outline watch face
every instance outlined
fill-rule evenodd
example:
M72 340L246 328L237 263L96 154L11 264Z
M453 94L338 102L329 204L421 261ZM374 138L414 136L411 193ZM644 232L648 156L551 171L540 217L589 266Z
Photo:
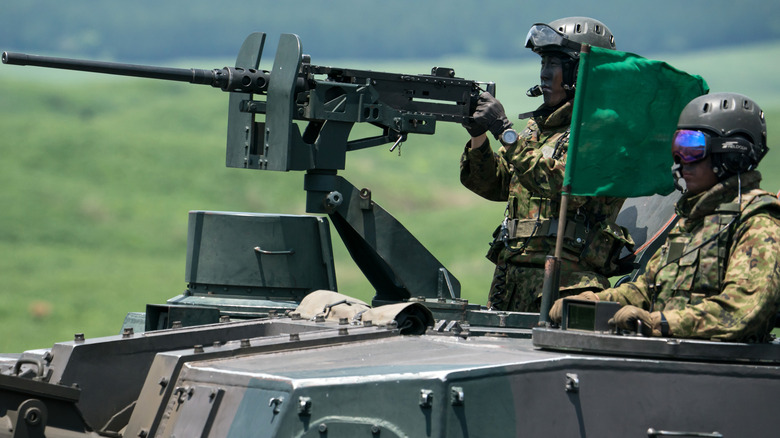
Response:
M502 133L502 141L507 144L513 144L517 142L518 138L518 134L515 130L511 129L508 129Z

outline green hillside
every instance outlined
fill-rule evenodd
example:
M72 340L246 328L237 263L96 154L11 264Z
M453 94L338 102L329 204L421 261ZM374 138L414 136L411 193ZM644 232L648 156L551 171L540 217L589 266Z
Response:
M252 171L224 168L227 95L212 88L8 66L0 66L0 124L2 156L0 163L0 265L0 314L5 334L0 340L0 352L45 347L83 332L88 337L116 334L127 311L143 311L146 303L161 303L183 291L188 210L194 209L304 214L303 174ZM436 135L410 137L399 156L382 147L351 153L343 175L357 186L371 188L374 200L394 214L461 280L464 298L484 304L493 267L484 258L491 232L500 219L503 205L481 200L458 184L458 159L467 135L459 125L439 124ZM725 53L701 53L668 59L673 65L705 77L715 91L740 91L754 97L768 112L770 148L774 143L776 121L780 116L780 83L771 76L773 59L780 59L780 44ZM534 108L539 102L524 97L523 92L538 80L538 63L487 63L466 59L441 59L426 63L375 62L371 69L421 74L434 65L453 66L461 77L498 82L498 94L511 115ZM336 241L338 285L342 292L370 301L373 292ZM773 149L762 164L764 170L778 168L780 153ZM780 174L765 172L767 190L780 190ZM225 64L221 62L191 66L208 69ZM370 67L356 62L344 67ZM749 62L754 68L738 68Z

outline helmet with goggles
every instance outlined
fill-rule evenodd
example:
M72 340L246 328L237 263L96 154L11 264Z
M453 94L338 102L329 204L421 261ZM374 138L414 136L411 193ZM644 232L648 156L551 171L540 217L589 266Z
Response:
M609 29L600 21L587 17L568 17L552 21L548 24L541 23L533 24L526 37L525 46L540 54L547 52L557 52L562 53L573 59L579 59L581 44L585 43L594 46L609 49L615 49L614 37Z
M615 49L614 37L609 29L600 21L587 17L568 17L552 21L548 24L541 23L533 24L526 37L525 46L541 56L554 56L560 58L562 62L563 84L569 99L573 98L581 46L584 43L607 49ZM540 90L534 91L535 87L526 93L530 96L537 96L542 94Z
M685 164L692 163L711 156L713 170L719 179L754 169L769 150L766 144L766 123L763 112L755 102L746 96L735 93L715 93L696 98L687 104L680 115L672 146L672 151L675 162Z

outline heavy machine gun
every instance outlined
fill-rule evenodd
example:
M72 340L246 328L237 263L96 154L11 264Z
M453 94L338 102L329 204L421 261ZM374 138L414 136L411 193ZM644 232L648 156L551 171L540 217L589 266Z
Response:
M231 93L228 124L227 166L283 171L296 170L326 170L343 169L346 151L404 141L409 133L434 134L436 121L463 123L468 120L482 90L495 94L495 84L457 78L452 68L433 67L431 74L412 75L313 65L310 55L303 55L299 38L292 34L281 35L272 71L258 69L266 37L265 33L253 33L244 41L236 61L236 66L210 70L172 68L48 57L9 52L3 52L2 61L6 64L35 66L185 82L209 85ZM361 121L382 128L382 134L374 137L349 140L350 128ZM293 121L307 122L303 134ZM266 120L258 120L258 115L263 115Z
M461 123L469 121L480 93L486 90L495 96L495 84L457 78L452 68L433 67L431 74L411 75L313 65L310 56L303 54L299 37L293 34L281 34L271 71L260 70L260 62L266 38L265 33L253 33L245 39L234 66L211 70L170 68L46 57L9 52L2 53L4 64L27 65L204 84L229 92L226 162L227 167L282 171L306 171L307 212L328 214L353 258L377 291L375 302L395 301L415 296L431 297L432 290L440 297L457 298L461 292L459 282L402 225L372 200L370 189L359 190L335 173L345 167L346 152L392 143L395 150L410 134L434 134L437 121ZM349 138L354 123L368 123L380 129L377 135L361 138Z

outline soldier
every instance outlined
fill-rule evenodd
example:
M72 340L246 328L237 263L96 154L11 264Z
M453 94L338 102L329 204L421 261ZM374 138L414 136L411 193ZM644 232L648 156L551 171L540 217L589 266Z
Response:
M608 28L598 20L584 17L571 17L532 26L526 40L526 46L541 56L541 84L530 89L528 96L543 96L544 102L537 110L519 117L531 117L521 134L513 130L501 103L487 92L480 96L473 123L464 124L471 137L461 158L461 183L485 199L507 203L504 221L496 231L487 257L497 265L488 298L488 307L493 309L532 312L539 312L546 257L554 253L561 196L581 43L611 49L615 48L614 37ZM623 247L633 245L627 231L615 225L614 221L623 203L623 199L596 197L571 197L566 215L567 224L561 261L560 292L562 296L609 287L608 276L619 274L618 257ZM495 154L486 136L488 131L502 144Z
M664 245L649 260L646 271L634 282L598 293L586 293L572 298L615 301L623 305L610 322L625 330L637 330L637 321L641 321L640 328L644 335L713 339L730 341L759 342L767 339L780 304L780 202L774 195L759 188L761 174L755 169L767 150L764 114L756 103L745 96L733 93L716 93L695 98L682 111L671 150L685 183L685 189L676 207L681 220L670 233ZM551 320L560 321L562 304L558 299L550 311Z

